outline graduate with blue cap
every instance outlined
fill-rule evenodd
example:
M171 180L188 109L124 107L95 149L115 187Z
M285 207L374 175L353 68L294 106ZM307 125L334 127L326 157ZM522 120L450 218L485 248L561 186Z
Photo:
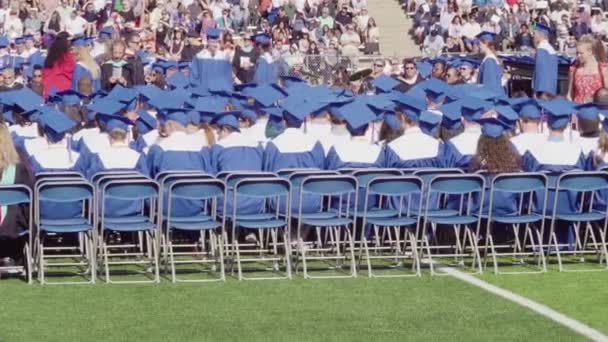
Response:
M496 34L485 31L478 34L477 37L480 43L480 49L484 56L480 66L477 79L477 83L488 87L488 88L498 92L505 93L502 84L502 68L494 51L494 47Z
M322 145L318 140L311 136L306 134L301 128L307 116L319 108L315 102L308 102L301 99L291 99L288 97L279 104L284 111L283 114L284 131L267 143L264 155L264 170L274 172L282 169L295 168L312 168L323 169L325 165L325 153Z
M460 100L452 102L443 105L437 108L438 112L442 113L441 133L440 134L442 140L446 142L452 138L458 135L463 132L462 115L462 104Z
M551 95L556 95L558 90L558 59L557 54L553 46L548 42L551 35L552 29L542 24L537 23L534 30L533 39L536 49L536 53L534 63L534 70L532 82L532 90L538 95L545 93Z
M526 101L518 104L513 107L519 111L519 119L518 121L520 133L510 139L510 140L520 155L523 155L532 147L540 145L546 140L546 136L541 131L541 110L536 101L530 98Z
M101 71L100 66L96 63L87 63L82 60L90 59L89 47L86 38L82 35L78 35L72 38L72 46L75 52L77 62L74 66L72 76L72 80L71 89L77 91L85 91L79 88L79 84L82 84L82 79L87 79L91 87L90 92L93 93L102 89L101 80Z
M264 35L260 38L259 43L261 53L256 62L255 69L253 77L253 81L258 84L270 84L277 83L279 79L279 75L281 68L280 61L276 61L272 55L271 50L271 38Z
M451 139L446 144L446 158L448 158L448 164L452 167L467 169L469 163L477 148L477 143L481 134L481 128L477 122L482 116L486 112L493 107L492 103L473 97L465 97L459 101L461 106L462 122L464 128L463 132Z
M577 114L577 125L579 136L576 140L580 145L583 152L586 156L598 148L598 140L601 128L600 127L600 110L597 103L584 103L576 106Z
M86 107L89 111L94 113L98 116L97 121L98 127L93 127L86 129L82 134L76 134L74 138L73 137L74 148L78 151L87 159L100 152L110 147L107 131L103 122L99 120L99 115L116 115L121 113L125 108L125 104L120 102L115 99L111 99L106 97L106 98L95 101Z
M3 93L1 100L5 107L5 110L10 107L15 122L16 123L8 128L12 136L27 139L35 138L39 136L38 129L38 124L31 119L31 115L35 113L43 104L44 100L38 95L28 88L24 88L17 90Z

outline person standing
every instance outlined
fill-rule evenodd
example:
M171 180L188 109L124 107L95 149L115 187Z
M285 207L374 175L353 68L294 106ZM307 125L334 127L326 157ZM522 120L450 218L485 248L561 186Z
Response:
M484 55L482 62L479 68L477 83L486 86L491 89L496 91L503 92L502 81L502 73L501 66L494 50L495 38L495 33L483 32L476 36L479 40L479 45L480 49Z
M594 46L599 45L603 50L603 46L597 43L591 35L584 35L577 43L577 57L576 64L570 68L569 81L568 98L573 101L579 103L584 103L593 101L594 94L600 89L605 88L608 75L608 68L605 63L601 63L596 57L594 53Z
M76 62L70 50L70 44L68 40L68 34L64 32L57 35L57 36L49 49L49 52L44 62L43 75L43 86L44 84L43 96L47 98L52 88L53 89L58 92L66 90L71 87L74 67Z
M535 26L533 38L536 48L535 65L532 86L533 91L539 96L543 94L555 95L557 91L558 63L556 52L549 42L548 39L551 33L551 28L539 23Z

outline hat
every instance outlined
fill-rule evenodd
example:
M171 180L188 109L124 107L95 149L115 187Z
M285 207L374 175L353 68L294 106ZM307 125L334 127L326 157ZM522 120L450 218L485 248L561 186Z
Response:
M213 118L212 123L214 123L221 127L226 126L233 128L235 130L240 132L240 124L238 118L240 115L240 111L228 111L219 113Z
M0 38L0 48L4 48L8 47L10 43L8 37L4 35L1 35Z
M464 58L460 59L459 67L464 67L477 68L479 65L479 61L469 58Z
M138 117L135 122L135 126L136 126L140 134L145 134L150 131L156 128L157 124L156 118L144 110L138 110L136 113Z
M23 35L23 37L24 41L33 40L34 40L34 36L31 34L27 34Z
M574 104L570 101L563 99L555 99L557 100L545 101L539 102L539 105L545 110L548 115L548 121L549 127L553 129L557 129L564 128L568 123L570 119L570 115L575 111Z
M401 123L397 117L394 113L385 113L383 122L389 127L394 130L398 130L402 128L402 127Z
M120 85L117 85L112 88L112 90L108 93L107 98L115 100L126 104L132 102L136 98L138 94L137 90L130 88L126 88Z
M113 28L110 26L106 26L101 29L98 34L99 38L104 39L110 39L113 33Z
M471 97L470 96L465 98L461 99L462 109L461 108L462 115L466 120L471 122L476 120L480 118L482 114L486 111L486 109L492 107L492 103L478 99L479 98Z
M496 106L495 109L498 114L498 118L504 122L510 124L514 124L517 120L519 117L517 113L509 106L501 105L503 106Z
M268 107L286 95L278 86L269 84L266 84L253 87L248 87L242 90L242 94L246 95L252 98L263 107Z
M406 109L414 110L419 112L427 109L427 105L425 100L413 97L408 94L400 94L392 100L397 103L399 107Z
M492 44L495 40L496 34L491 32L485 31L482 32L476 35L476 38L481 41L485 41L492 42Z
M224 111L227 104L228 104L228 100L226 98L217 96L210 96L198 98L194 104L194 109L202 113L207 113L214 114L219 113Z
M86 97L86 96L74 90L70 89L64 91L56 93L54 96L58 99L65 105L72 105L79 104L82 99Z
M88 105L86 108L93 112L101 114L109 114L109 115L118 113L125 108L124 104L112 99L104 98L105 99L100 99Z
M306 81L296 76L280 76L280 78L282 81L283 86L288 88L295 84L299 84L307 82Z
M88 43L85 36L83 35L75 35L71 40L72 47L73 46L84 46L88 44Z
M516 105L515 107L522 107L519 111L519 116L522 118L526 118L535 120L541 118L541 114L540 110L538 106L534 100L530 100L520 105Z
M14 41L15 43L15 44L19 45L23 44L25 40L24 39L23 37L16 37Z
M197 111L195 110L191 110L186 113L190 121L190 123L196 126L200 125L201 121L201 114Z
M383 92L389 92L399 85L400 83L399 81L392 77L388 76L384 74L381 74L381 75L373 79L372 84L378 89Z
M162 115L164 119L164 121L173 121L178 123L182 125L183 126L187 126L191 121L190 117L188 115L185 110L181 109L170 109L162 111Z
M170 76L166 78L166 83L174 89L183 89L187 88L190 84L189 78L182 73L177 72L179 73L175 73Z
M221 30L216 28L209 28L208 30L207 28L206 35L207 39L212 40L216 40L220 38L221 34Z
M511 129L511 126L503 121L497 118L485 118L483 119L479 119L477 122L481 125L482 129L482 134L489 137L494 138L498 138L503 134L505 130Z
M578 109L577 116L579 118L586 120L591 120L596 119L599 117L600 111L597 104L595 103L584 103L586 104L581 104L574 107Z
M148 104L152 107L162 110L171 109L181 109L184 103L183 99L175 96L169 96L167 92L163 92L161 97L156 97L148 100Z
M434 136L437 132L439 128L442 121L442 116L436 112L428 111L424 111L420 113L418 120L420 129L426 134Z
M432 78L424 82L424 89L426 96L430 98L434 102L440 102L445 94L448 92L449 86L448 84L436 78Z
M461 113L462 109L462 105L461 101L455 101L447 104L441 105L438 109L443 115L443 125L449 129L453 129L459 127L461 123L462 114Z
M363 135L367 129L369 123L377 119L375 112L364 102L356 100L339 108L338 112L345 120L347 124L347 128L351 135Z
M259 33L261 34L256 34L254 38L256 43L262 45L266 45L270 44L271 40L271 38L268 34L264 33Z
M535 32L537 31L542 33L546 36L549 37L553 30L550 27L540 23L536 23L534 30Z
M69 118L63 113L52 109L48 109L42 114L38 117L38 121L42 126L46 136L50 143L55 143L61 141L64 137L66 133L74 127L77 124Z
M148 100L148 101L154 98L161 97L162 97L164 93L161 89L154 85L150 84L146 85L137 85L133 87L144 100Z
M103 122L105 122L106 131L109 132L116 130L128 131L128 126L133 123L126 117L122 115L116 114L106 114L100 113L98 117Z
M316 102L313 98L304 98L293 95L287 97L280 102L280 106L284 111L283 115L285 119L293 123L298 124L302 122L307 115L320 109L327 105Z
M15 107L22 110L24 112L29 112L33 110L38 109L42 106L45 100L29 88L25 87L18 90L12 91L5 93L5 97L1 98L3 103L10 102Z

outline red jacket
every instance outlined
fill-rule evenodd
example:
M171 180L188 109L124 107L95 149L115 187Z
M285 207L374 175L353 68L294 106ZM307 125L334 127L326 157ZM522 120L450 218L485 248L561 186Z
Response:
M70 89L72 84L73 70L76 62L73 56L70 52L68 52L50 68L44 68L42 73L43 89L43 97L47 98L52 88L54 88L58 92Z

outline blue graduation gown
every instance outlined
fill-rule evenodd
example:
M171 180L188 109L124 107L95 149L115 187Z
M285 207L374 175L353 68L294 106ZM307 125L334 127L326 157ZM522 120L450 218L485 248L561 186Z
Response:
M71 90L78 90L78 83L81 78L86 77L91 80L92 90L93 93L101 89L101 81L99 77L95 78L90 73L85 67L78 63L74 67L73 72Z
M146 160L142 154L130 149L126 146L113 146L103 152L93 155L89 162L87 173L87 178L92 178L95 174L105 171L136 171L146 176L150 176ZM106 199L105 204L105 217L122 217L136 214L141 212L143 207L143 203L139 201L136 202L112 199ZM101 195L99 201L99 209L101 214Z
M237 132L230 135L211 147L211 162L214 173L226 171L262 171L263 149L259 143L248 136ZM246 197L240 197L237 209L237 214L254 214L261 213L263 209L263 200ZM234 192L230 189L227 194L226 211L228 215L232 215L234 208L233 200ZM223 215L223 206L218 204L218 212Z
M485 86L494 91L504 92L502 85L502 72L501 67L498 62L495 56L486 56L483 60L479 68L477 83Z
M450 167L459 168L464 170L468 169L469 164L474 154L476 153L478 141L481 134L481 129L478 127L472 127L445 143L444 159L444 167Z
M219 60L204 58L195 58L192 63L189 76L191 85L196 88L206 89L233 90L232 77L232 66L228 60Z
M269 62L263 58L259 58L256 64L253 80L255 84L272 84L278 82L280 66L277 62Z
M532 87L535 92L545 92L551 94L557 94L558 78L558 58L556 53L552 46L545 40L539 46L536 51L534 72L533 77Z
M86 165L78 153L69 151L65 145L59 144L55 144L51 146L37 151L28 159L34 173L49 172L72 171L81 172L84 176L86 173ZM82 207L80 202L51 203L47 201L41 201L40 206L40 217L44 219L65 219L79 217L82 213Z
M148 152L147 159L151 176L154 177L160 172L174 170L194 170L206 173L212 173L213 169L211 165L210 148L193 145L192 137L184 133L177 132L164 140L161 144L153 145ZM173 216L190 216L200 214L203 209L201 201L174 200L172 206ZM166 206L163 208L166 213ZM166 199L163 203L167 204Z

